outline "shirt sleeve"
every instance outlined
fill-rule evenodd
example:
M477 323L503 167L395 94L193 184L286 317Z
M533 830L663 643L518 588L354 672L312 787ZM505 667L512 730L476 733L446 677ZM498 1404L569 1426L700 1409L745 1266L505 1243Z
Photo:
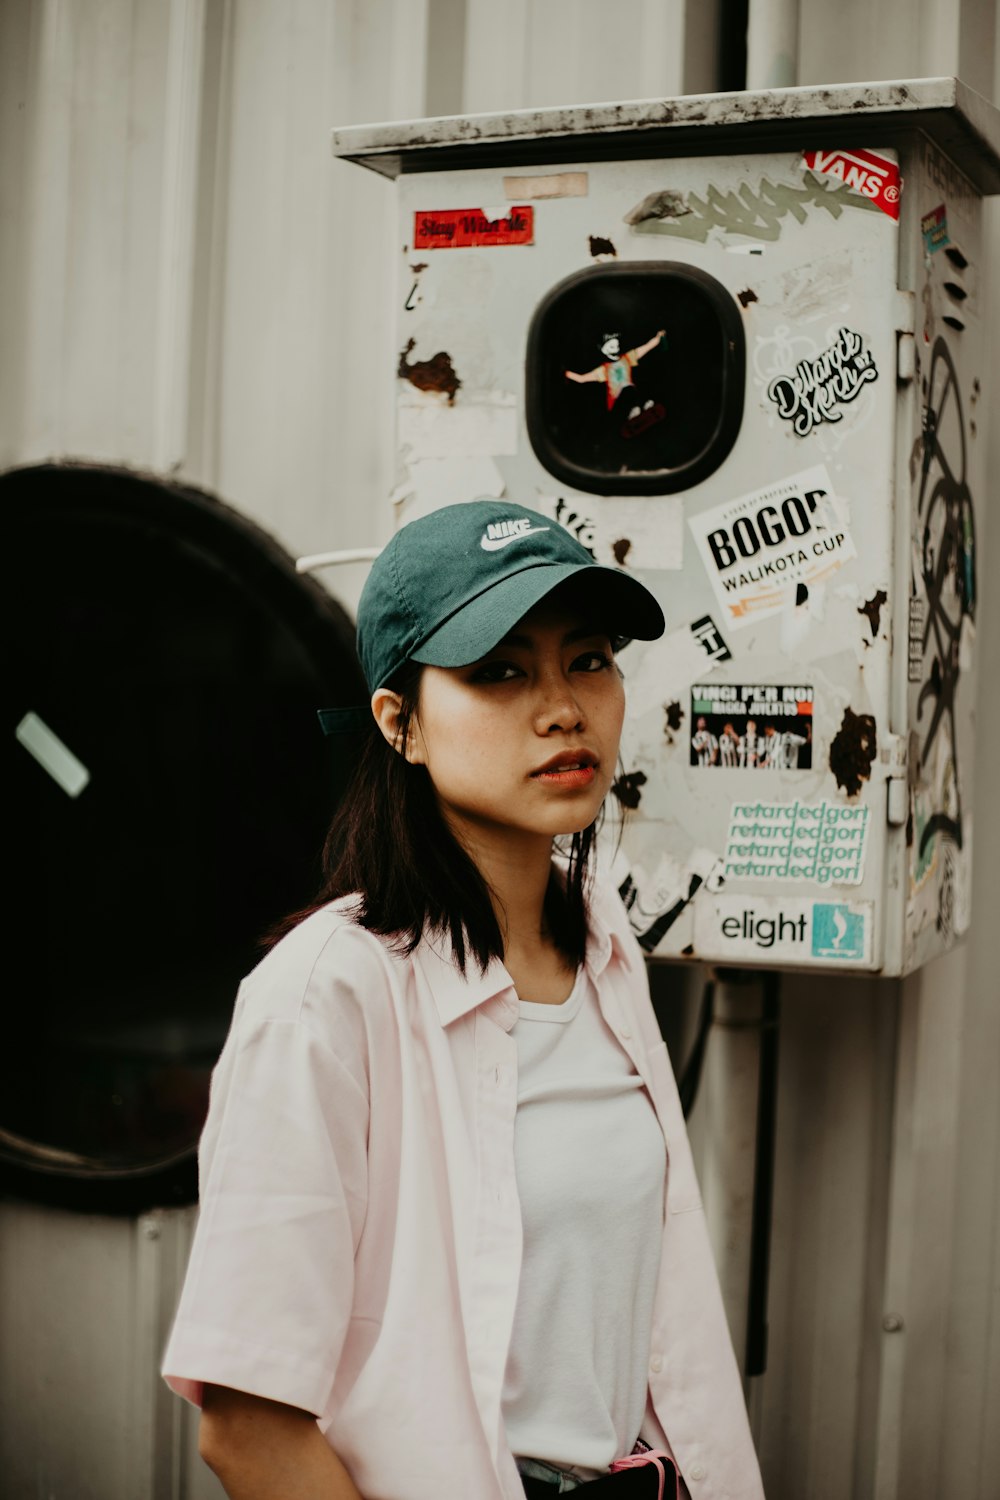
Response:
M226 1386L322 1414L329 1394L351 1316L354 1286L354 1257L366 1211L368 1102L364 1071L355 1058L342 1058L298 1016L241 1017L240 1006L213 1080L209 1114L200 1150L201 1210L180 1305L164 1360L163 1375L174 1390L200 1406L204 1382Z

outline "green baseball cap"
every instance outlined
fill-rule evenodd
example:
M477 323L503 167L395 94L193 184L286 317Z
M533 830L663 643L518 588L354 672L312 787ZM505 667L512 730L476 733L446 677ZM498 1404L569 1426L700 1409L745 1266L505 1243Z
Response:
M610 633L620 637L653 640L662 635L666 624L657 599L637 579L618 569L598 565L585 547L559 523L523 506L506 501L483 499L442 508L408 524L396 533L374 563L359 601L356 645L370 691L387 685L408 661L448 668L469 665L493 649L526 613L568 578L585 577L587 605L599 612Z

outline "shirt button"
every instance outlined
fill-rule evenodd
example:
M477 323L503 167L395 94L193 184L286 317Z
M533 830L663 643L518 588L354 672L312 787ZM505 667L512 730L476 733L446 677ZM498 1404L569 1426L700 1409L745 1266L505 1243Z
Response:
M699 1481L705 1478L705 1470L700 1464L695 1464L689 1472L691 1480Z
M655 1373L659 1373L662 1368L662 1358L658 1355L654 1355L650 1361L650 1369Z

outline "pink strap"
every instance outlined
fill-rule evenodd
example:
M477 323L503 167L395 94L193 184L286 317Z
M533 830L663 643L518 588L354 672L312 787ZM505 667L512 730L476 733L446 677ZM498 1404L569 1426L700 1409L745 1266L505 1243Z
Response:
M680 1500L679 1476L670 1456L663 1450L651 1450L634 1453L613 1462L610 1467L611 1473L651 1463L655 1465L659 1476L659 1482L657 1500L663 1500L666 1475L663 1460L669 1463L675 1475L675 1500Z

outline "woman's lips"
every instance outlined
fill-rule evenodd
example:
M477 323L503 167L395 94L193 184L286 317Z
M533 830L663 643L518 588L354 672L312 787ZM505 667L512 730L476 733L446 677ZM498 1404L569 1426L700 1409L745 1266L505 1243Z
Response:
M593 764L588 764L579 766L538 772L533 774L532 779L546 784L562 786L570 788L582 788L590 785L595 777L595 768Z
M577 789L588 786L594 781L597 760L591 751L582 750L578 752L566 752L554 757L542 767L531 774L531 779L551 785Z

